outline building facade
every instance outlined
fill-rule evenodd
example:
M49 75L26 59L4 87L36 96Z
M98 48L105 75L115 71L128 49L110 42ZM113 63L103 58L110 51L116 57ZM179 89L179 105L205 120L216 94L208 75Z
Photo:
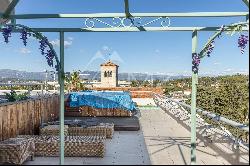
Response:
M105 63L100 65L101 67L101 87L118 87L118 70L119 66L115 64L111 61L109 59L109 61Z

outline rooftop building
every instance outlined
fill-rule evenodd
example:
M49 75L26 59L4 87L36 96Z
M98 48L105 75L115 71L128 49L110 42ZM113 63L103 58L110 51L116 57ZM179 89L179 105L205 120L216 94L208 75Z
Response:
M118 70L119 66L115 64L110 60L109 61L100 65L101 67L101 86L104 87L117 87L118 85Z

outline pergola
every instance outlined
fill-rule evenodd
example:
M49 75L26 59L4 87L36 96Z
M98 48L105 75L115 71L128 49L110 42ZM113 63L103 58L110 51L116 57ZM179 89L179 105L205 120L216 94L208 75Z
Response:
M198 68L200 59L204 57L211 49L211 45L217 37L221 35L222 32L227 31L240 31L238 30L249 31L249 12L193 12L177 13L131 13L130 10L129 0L124 0L124 13L102 13L84 14L85 13L74 14L15 14L15 8L20 0L1 0L0 5L0 19L4 19L0 25L0 30L3 31L3 28L7 26L12 26L12 32L21 32L21 27L30 32L39 33L37 38L42 39L40 32L54 32L60 34L60 56L56 59L58 70L60 86L60 164L64 164L64 89L64 33L67 32L139 32L160 31L164 32L171 31L186 31L192 33L192 50L193 60L192 83L191 126L191 164L196 164L196 115L197 111L196 104L196 96L198 80ZM231 17L244 17L247 19L238 23L223 26L219 25L215 27L187 27L183 26L179 27L174 27L170 26L170 18L186 18ZM50 18L59 19L64 19L62 18L73 19L78 18L85 19L85 26L81 28L45 28L41 27L37 28L27 27L16 23L17 20L23 19L27 19L31 20L36 19L52 19ZM206 31L215 32L215 33L208 41L202 50L198 51L197 45L198 41L198 33ZM243 0L238 3L242 3L249 8L249 0ZM48 43L48 45L53 51L52 45ZM160 25L154 26L156 23L160 23ZM10 24L5 20L10 20ZM147 20L151 19L151 21Z

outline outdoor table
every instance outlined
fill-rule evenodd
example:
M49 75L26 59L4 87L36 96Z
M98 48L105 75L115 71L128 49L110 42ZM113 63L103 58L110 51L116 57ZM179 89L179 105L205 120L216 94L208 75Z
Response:
M99 125L93 126L89 126L73 127L69 127L69 135L72 136L104 136L111 139L113 137L114 129L114 124L112 123L100 123Z
M40 135L50 135L59 136L60 132L60 126L58 125L49 125L41 127L40 128ZM64 128L64 133L66 137L68 134L68 125L65 125Z

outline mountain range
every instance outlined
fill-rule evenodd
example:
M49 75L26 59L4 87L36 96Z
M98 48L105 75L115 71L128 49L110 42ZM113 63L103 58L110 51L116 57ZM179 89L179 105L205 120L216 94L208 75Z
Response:
M46 79L46 73L44 72L32 72L16 70L6 69L0 69L0 81L20 80L37 80L39 81L44 80ZM172 76L165 74L155 74L137 73L119 73L119 80L129 81L134 80L163 80L176 79L180 78L189 77L182 75ZM85 72L81 72L81 77L82 79L95 80L100 80L101 76L101 73L98 71L83 71ZM48 74L47 75L47 79L49 80L53 80L54 78L54 74L52 73Z

